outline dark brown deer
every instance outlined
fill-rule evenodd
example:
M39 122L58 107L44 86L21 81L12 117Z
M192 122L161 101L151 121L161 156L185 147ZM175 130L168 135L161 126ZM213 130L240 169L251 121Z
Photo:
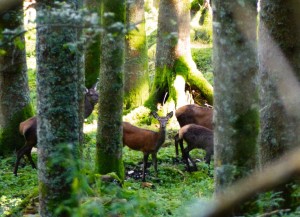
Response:
M149 130L136 127L127 122L123 122L123 144L134 150L143 152L143 170L142 181L145 182L145 173L147 166L148 158L151 153L152 157L152 160L155 172L157 177L157 153L163 144L165 140L166 136L166 126L169 119L173 116L173 112L168 113L166 117L159 117L156 112L152 112L152 115L159 121L160 125L159 131L156 132Z
M17 176L18 167L21 159L25 154L27 156L31 164L32 168L36 168L36 167L32 159L31 152L32 148L37 145L37 120L36 116L34 116L20 123L19 128L19 130L20 134L24 136L25 140L25 144L22 148L17 151L17 157L14 169L14 174ZM96 89L96 83L92 88L88 89L86 89L84 106L85 110L84 118L86 118L91 114L93 110L95 105L97 104L99 96Z
M175 115L179 124L181 128L186 125L191 124L201 125L202 126L207 128L211 130L213 129L213 109L211 108L199 106L195 104L189 104L191 105L186 105L181 107L176 110ZM176 157L178 157L178 134L176 134L174 138L175 139L175 143Z
M192 171L190 169L189 160L190 160L193 166L194 170L198 170L195 163L191 158L189 154L190 151L196 148L203 149L206 151L205 161L209 164L211 160L211 156L212 156L214 152L213 135L213 131L205 127L198 125L194 124L190 124L182 127L179 131L178 136L178 140L174 141L177 143L179 142L182 151L182 155L187 166L188 171ZM183 140L187 142L187 147L183 149Z

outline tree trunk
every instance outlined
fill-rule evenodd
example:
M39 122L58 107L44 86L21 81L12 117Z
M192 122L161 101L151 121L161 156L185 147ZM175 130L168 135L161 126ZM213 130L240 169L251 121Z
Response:
M86 47L85 56L85 85L87 88L91 88L97 81L99 77L100 69L100 33L96 33L96 29L94 33L94 31L92 31L92 35L89 42L87 49ZM85 5L91 12L96 13L100 18L100 9L101 1L99 0L85 0Z
M83 82L82 76L82 72L79 68L80 53L76 50L74 51L72 45L68 47L68 43L76 43L78 34L77 29L73 27L80 24L63 15L64 9L56 8L56 13L49 12L56 7L48 1L44 0L41 0L37 2L37 94L38 99L37 112L37 118L38 128L37 132L38 142L39 193L40 216L71 216L70 210L78 205L78 197L71 187L77 177L78 173L78 166L80 157L79 150L81 124L79 112L79 101L83 99L82 83L80 86L78 82ZM74 8L78 5L76 1L68 1Z
M214 129L215 161L215 191L220 192L233 182L248 175L257 165L257 140L259 129L258 98L256 79L257 72L256 43L256 0L247 1L246 5L237 0L230 0L226 1L218 0L213 0L214 20L214 48L213 55L215 101L214 102L214 119L215 125Z
M298 93L300 81L300 34L298 18L300 18L299 12L300 4L296 1L281 1L277 2L266 0L261 3L260 21L259 30L259 58L261 89L260 87L261 109L261 135L260 139L261 145L261 161L262 165L281 156L287 150L299 145L300 140L299 127L300 122L299 107L300 106Z
M262 167L276 159L281 157L289 150L300 145L300 115L299 111L300 107L300 100L299 96L300 88L300 26L299 22L300 16L299 12L300 8L300 2L292 0L286 1L274 1L266 0L260 2L261 8L260 14L259 35L259 41L258 46L260 74L259 73L260 89L260 104L261 108L260 119L261 130L260 137L260 160ZM283 196L285 200L283 206L291 208L292 204L292 193L290 187L285 187L278 190L283 192Z
M123 30L124 26L117 28L107 28L114 23L118 22L124 25L125 21L125 0L120 0L114 1L114 5L110 0L104 0L102 3L102 12L114 13L114 16L108 17L103 14L101 15L102 25L105 30L101 38L101 64L99 88L99 112L97 136L96 167L96 172L103 174L114 172L119 176L121 180L124 180L124 166L122 160L122 120L123 98L123 82L124 60L124 35Z
M213 100L213 88L206 80L196 66L191 57L190 44L190 28L189 24L190 20L190 4L188 0L183 1L175 0L176 1L165 0L161 0L159 9L157 46L156 53L156 70L154 82L149 98L146 103L147 106L153 109L156 107L156 103L164 103L165 96L168 94L168 101L178 107L186 104L185 90L185 86L188 85L195 89L199 89L202 95L207 101L208 103L212 104Z
M15 33L14 38L9 38L11 34L5 34L3 31L8 29L12 31L16 29L20 32L24 31L23 24L23 4L19 3L18 5L11 9L0 15L0 29L1 39L3 44L0 49L0 129L0 156L4 156L11 155L16 150L24 145L24 140L19 131L19 123L25 120L33 115L32 107L30 101L30 97L28 83L25 46L24 33Z
M133 1L128 1L126 9L126 23L128 27L134 25L135 29L130 30L126 37L125 44L125 54L124 77L124 105L125 109L131 109L143 105L149 95L149 83L148 64L147 47L147 43L145 25L144 0L137 0Z

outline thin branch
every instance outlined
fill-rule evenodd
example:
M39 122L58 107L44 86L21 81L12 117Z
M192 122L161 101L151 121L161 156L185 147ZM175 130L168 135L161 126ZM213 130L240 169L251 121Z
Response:
M224 193L216 195L215 200L215 208L199 216L204 217L225 217L231 215L232 210L253 197L259 193L265 192L271 190L284 184L288 183L296 177L300 175L300 148L296 148L298 149L293 150L287 154L281 159L276 161L271 165L268 166L261 171L254 172L251 176L239 181L235 184L227 189Z
M280 210L275 210L271 212L265 213L261 215L255 217L265 217L273 215L279 213L292 211L289 209L282 209Z

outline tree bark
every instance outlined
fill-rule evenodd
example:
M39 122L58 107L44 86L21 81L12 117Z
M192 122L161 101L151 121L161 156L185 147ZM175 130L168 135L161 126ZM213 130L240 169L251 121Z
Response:
M0 156L6 156L11 155L15 151L24 145L24 140L19 131L19 123L25 120L33 115L32 105L31 104L28 83L25 46L23 20L23 5L21 1L18 5L5 12L0 14L0 32L3 44L0 48L0 106ZM9 30L13 31L17 29L18 30L13 37L5 41L10 35L2 31Z
M123 92L124 53L124 37L125 11L125 0L117 0L113 3L109 0L104 0L102 3L102 11L108 13L113 13L114 15L110 17L103 14L101 16L102 25L105 30L101 38L101 65L99 85L99 103L97 136L96 157L96 172L102 174L114 172L118 175L121 180L124 180L124 166L122 160L122 127ZM124 24L114 28L108 28L117 22Z
M190 44L190 5L189 1L169 0L161 0L159 8L157 45L156 54L156 70L153 87L150 93L150 97L145 104L152 109L156 108L156 103L164 103L165 96L168 94L168 100L171 104L175 104L175 107L179 107L186 104L185 90L185 86L188 85L200 90L201 93L208 103L212 105L213 99L213 88L206 80L196 66L191 57Z
M292 0L288 1L267 1L260 2L261 6L259 32L259 50L260 84L261 128L260 144L261 146L260 152L262 165L281 156L286 150L300 145L300 136L299 132L300 120L299 110L300 106L300 102L297 90L299 90L300 80L300 26L298 20L300 17L299 11L300 7L300 3Z
M72 185L77 178L80 155L79 151L81 124L79 101L83 99L82 82L82 72L79 68L80 54L77 50L72 50L73 46L67 43L76 43L78 34L77 30L74 26L79 25L67 16L63 16L62 10L47 0L39 0L37 3L37 95L38 99L37 112L38 160L39 176L39 211L41 216L71 216L70 210L78 205L78 192L73 191ZM78 1L67 1L75 11L78 6ZM54 7L57 12L52 14L51 12Z
M126 26L136 27L130 30L126 36L125 43L125 54L124 77L124 105L125 109L131 109L143 105L148 98L149 94L149 81L148 66L147 43L145 25L144 0L137 0L133 1L129 0L131 1L127 1L126 14Z
M283 157L288 150L300 145L300 112L299 114L300 102L299 94L300 88L300 29L299 18L300 2L295 0L283 1L273 1L267 0L260 3L261 8L260 15L258 52L260 73L259 72L260 90L260 123L261 127L260 140L260 158L261 166L263 167L270 163L275 159ZM279 189L285 201L281 204L283 208L290 208L298 205L292 203L293 199L292 195L293 191L290 185Z
M257 165L257 140L259 129L258 98L256 79L257 72L256 43L256 0L247 1L244 5L241 1L233 0L226 1L218 0L213 0L214 26L214 45L213 56L215 101L214 102L214 119L215 125L214 129L215 161L215 191L220 192L235 181L248 175Z

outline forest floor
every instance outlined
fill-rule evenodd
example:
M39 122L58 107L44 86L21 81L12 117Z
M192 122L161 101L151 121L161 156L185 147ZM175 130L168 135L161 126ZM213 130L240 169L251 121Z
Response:
M211 197L213 192L213 165L208 165L203 162L203 153L199 150L195 150L191 152L192 157L197 160L198 171L190 173L186 171L185 165L180 158L176 158L173 138L177 129L176 123L173 119L168 127L168 135L165 144L158 153L158 177L154 177L154 170L150 162L146 177L147 183L141 182L142 162L142 152L134 151L126 147L123 148L123 160L126 174L126 178L122 188L115 187L104 196L103 192L108 190L97 185L97 180L93 182L89 181L89 184L94 193L91 195L86 192L82 204L88 204L98 198L101 202L103 210L98 210L98 213L105 214L100 216L107 216L120 213L124 216L190 216L194 212L204 206ZM38 182L37 171L31 168L28 162L23 161L23 167L20 167L19 172L16 178L12 172L15 160L15 155L9 158L0 159L0 216L31 216L37 213L38 193ZM85 139L83 159L84 171L93 171L94 167L96 135L96 123L93 119L89 124L85 124ZM155 130L156 123L149 126L142 127ZM78 213L87 212L86 208L84 205ZM36 162L37 154L33 151L33 157ZM85 178L89 180L89 174ZM90 211L95 209L89 207Z

